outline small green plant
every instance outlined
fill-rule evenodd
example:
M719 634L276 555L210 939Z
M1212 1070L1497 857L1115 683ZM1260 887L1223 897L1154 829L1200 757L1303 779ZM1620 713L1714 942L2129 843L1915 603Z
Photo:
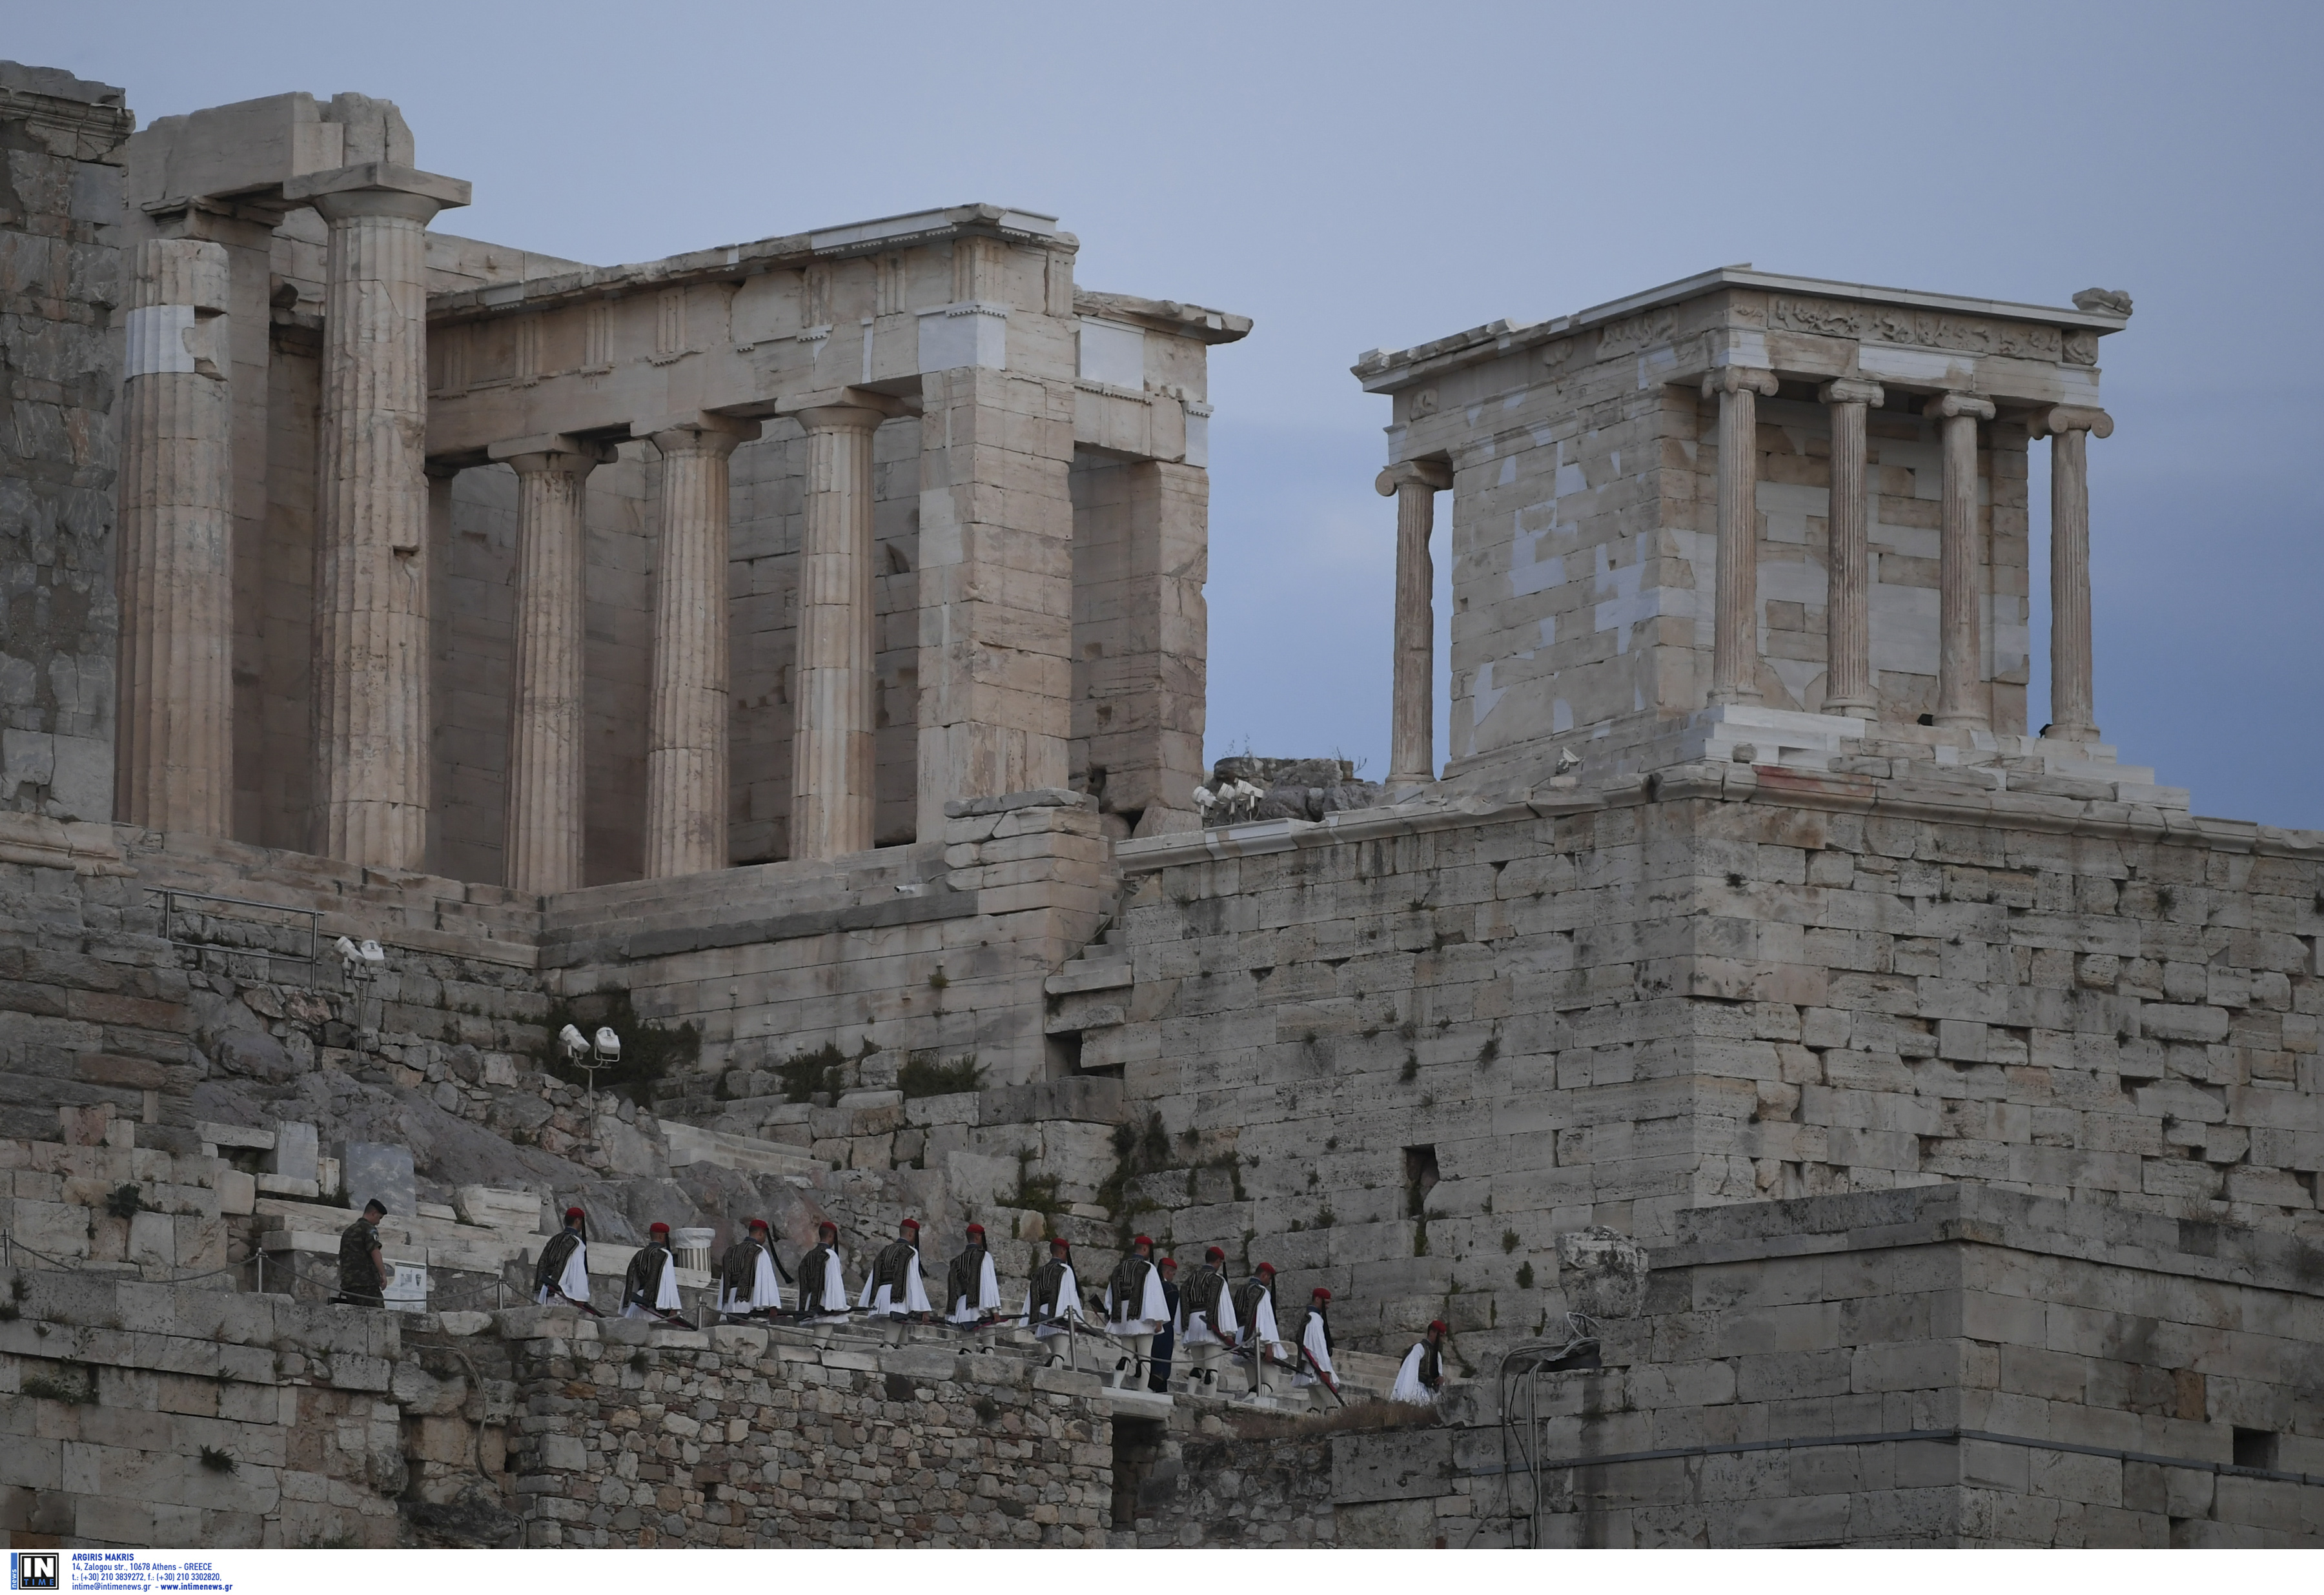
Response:
M629 1366L632 1371L641 1375L650 1370L652 1364L652 1360L649 1353L641 1348L635 1351L629 1360Z
M1522 1289L1530 1289L1534 1287L1536 1276L1532 1264L1528 1261L1520 1266L1517 1272L1516 1278L1517 1285Z
M925 1055L910 1056L898 1074L898 1085L906 1100L980 1091L986 1073L973 1052L942 1064Z
M236 1464L234 1458L222 1449L208 1445L201 1445L199 1452L199 1463L205 1470L214 1472L229 1474L235 1472Z
M2158 914L2164 917L2170 916L2175 905L2176 897L2172 889L2166 887L2156 888L2155 898Z
M124 1184L109 1193L105 1201L106 1212L113 1218L125 1221L133 1219L145 1207L139 1187L134 1184Z
M1038 1212L1049 1218L1062 1211L1064 1205L1059 1197L1060 1177L1054 1175L1035 1176L1030 1172L1035 1155L1030 1149L1018 1152L1019 1173L1016 1189L1003 1202L1002 1205Z
M1339 1145L1339 1139L1335 1136L1328 1137L1324 1144L1325 1151L1336 1150Z
M80 1364L68 1361L60 1363L58 1375L36 1374L23 1380L21 1388L24 1396L73 1405L91 1405L97 1400L94 1372Z
M1415 1222L1413 1233L1412 1254L1415 1258L1429 1256L1430 1245L1425 1217Z
M1499 1051L1499 1036L1489 1036L1480 1048L1477 1060L1479 1067L1488 1067L1497 1059Z
M544 1038L532 1056L541 1071L568 1083L625 1096L641 1107L650 1106L654 1086L673 1071L696 1063L700 1054L700 1030L690 1021L673 1028L650 1024L639 1017L627 991L602 991L554 1003L542 1021ZM619 1062L600 1066L586 1057L579 1065L567 1060L557 1037L567 1023L592 1037L598 1028L612 1028L622 1043Z
M1501 1247L1505 1253L1513 1253L1520 1243L1520 1238L1513 1229L1505 1230L1501 1241Z
M806 1104L818 1095L835 1097L843 1088L842 1072L846 1060L835 1043L826 1042L822 1047L798 1053L776 1064L774 1071L782 1085L787 1102Z
M927 983L930 988L940 992L947 989L951 982L940 968L929 976Z
M1416 1050L1408 1049L1403 1065L1398 1075L1399 1083L1409 1083L1416 1080L1419 1069L1419 1062Z
M990 1423L999 1415L1001 1409L998 1402L988 1395L979 1395L973 1403L973 1408L981 1420Z
M1313 1226L1317 1229L1327 1229L1333 1227L1336 1222L1335 1211L1327 1204L1319 1208Z

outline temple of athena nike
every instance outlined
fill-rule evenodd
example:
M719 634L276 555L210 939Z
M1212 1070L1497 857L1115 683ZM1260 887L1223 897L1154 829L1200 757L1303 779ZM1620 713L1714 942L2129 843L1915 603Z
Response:
M1721 268L1571 315L1491 323L1354 364L1387 429L1378 529L1397 567L1361 645L1394 651L1391 769L1376 783L1311 749L1204 762L1208 483L1208 363L1257 332L1245 316L1087 287L1058 217L975 202L601 267L459 235L468 182L434 171L389 100L293 92L137 124L122 89L0 62L0 1529L13 1545L2276 1545L2324 1544L2324 834L2208 817L2102 736L2089 568L2106 557L2108 455L2163 445L2116 430L2100 388L2107 339L2135 337L2128 296L2094 288L2043 306ZM979 1222L1012 1314L1056 1237L1093 1295L1139 1233L1191 1269L1215 1246L1237 1285L1269 1262L1285 1324L1324 1286L1344 1413L1322 1386L1117 1377L1112 1340L897 1320L716 1322L710 1268L756 1217L788 1265L836 1223L849 1291L909 1215L932 1286ZM586 1210L595 1315L535 1301L534 1266L568 1205ZM668 1223L687 1325L618 1316L626 1268ZM389 1310L336 1303L342 1232L377 1197ZM1450 1325L1437 1401L1388 1403L1397 1364L1433 1319ZM2034 562L2047 561L2048 702L2029 702ZM1434 658L1436 560L1451 561L1450 659ZM1449 763L1435 765L1434 685L1450 676Z

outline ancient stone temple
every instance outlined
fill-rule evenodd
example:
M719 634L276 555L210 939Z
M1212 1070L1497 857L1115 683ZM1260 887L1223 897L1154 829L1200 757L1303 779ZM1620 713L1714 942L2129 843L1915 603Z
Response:
M2070 309L1858 286L1729 268L1553 319L1372 353L1354 369L1388 396L1381 535L1398 549L1378 642L1395 650L1388 779L1371 784L1333 760L1204 761L1208 358L1252 331L1222 310L1092 290L1058 219L986 203L598 268L456 235L469 185L422 167L393 105L289 93L136 127L121 90L0 62L0 1526L14 1544L2311 1544L2324 1539L2324 835L2195 816L2182 790L2116 761L2089 668L2090 440L2111 433L2101 341L2132 320L2105 290ZM1098 1332L1039 1340L1015 1322L1053 1237L1093 1296L1151 1235L1185 1275L1275 1270L1286 1341L1318 1286L1329 1306L1338 1390L1223 1360L1216 1380L1120 1366L1123 1342ZM933 1293L969 1225L989 1235L1006 1314L987 1323L717 1321L713 1268L751 1218L788 1265L838 1225L846 1287L910 1216ZM535 1266L569 1205L587 1212L592 1309L612 1314L656 1223L669 1228L684 1323L594 1315L536 1298ZM342 1235L367 1199L386 1207L380 1307L340 1301ZM1433 560L1452 560L1450 764L1434 768ZM1432 1404L1389 1401L1397 1362L1433 1319L1450 1326ZM2047 558L2052 702L2026 704L2031 560ZM2026 489L2044 448L2051 504L2036 550Z

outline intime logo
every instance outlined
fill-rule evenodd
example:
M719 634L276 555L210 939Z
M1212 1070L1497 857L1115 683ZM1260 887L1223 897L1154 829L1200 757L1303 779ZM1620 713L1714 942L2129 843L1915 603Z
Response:
M55 1591L60 1590L60 1553L51 1551L10 1553L11 1590Z

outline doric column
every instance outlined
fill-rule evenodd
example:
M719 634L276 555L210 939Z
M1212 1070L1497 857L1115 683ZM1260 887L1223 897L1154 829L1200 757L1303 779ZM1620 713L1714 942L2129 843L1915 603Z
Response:
M1877 407L1886 396L1879 384L1843 378L1825 383L1819 392L1831 419L1831 482L1828 502L1827 681L1823 712L1868 717L1877 713L1870 670L1868 624L1869 557L1866 481L1868 407Z
M2114 421L2105 411L2093 408L2061 406L2036 412L2028 422L2031 435L2052 437L2051 592L2052 713L2045 736L2059 740L2087 742L2100 740L2094 712L2089 548L2088 437L2110 437Z
M584 748L584 512L586 477L613 453L605 446L558 436L494 446L490 454L511 466L518 475L518 578L504 828L504 884L518 891L545 895L571 890L583 884Z
M1977 509L1977 424L1997 414L1992 401L1964 393L1947 393L1930 398L1923 413L1939 421L1942 459L1940 560L1940 638L1938 703L1933 717L1936 725L1983 729L1990 721L1982 694Z
M227 346L229 265L226 249L213 242L148 237L134 251L122 414L119 572L122 655L118 681L116 813L126 823L157 830L222 836L229 833L232 788L231 713L233 414Z
M1760 702L1757 685L1757 396L1775 396L1779 383L1771 371L1729 365L1715 369L1703 378L1702 395L1720 399L1717 496L1717 563L1712 675L1709 701L1712 705Z
M647 781L645 875L655 879L724 869L728 862L728 616L729 459L737 445L758 435L758 423L706 416L650 431L662 459Z
M1438 461L1407 461L1385 468L1375 480L1378 493L1397 498L1397 525L1389 786L1430 782L1434 779L1433 722L1434 675L1434 577L1432 547L1434 493L1452 486L1449 466Z
M791 696L795 720L789 856L795 860L827 860L872 847L876 796L876 645L873 442L879 422L901 407L878 395L848 392L842 401L792 410L807 432L807 469L798 594L798 666Z
M291 179L285 195L311 204L328 224L318 505L315 678L317 852L355 863L391 869L421 869L426 858L429 763L427 541L428 496L423 457L426 420L425 225L442 207L466 203L468 185L382 162Z

